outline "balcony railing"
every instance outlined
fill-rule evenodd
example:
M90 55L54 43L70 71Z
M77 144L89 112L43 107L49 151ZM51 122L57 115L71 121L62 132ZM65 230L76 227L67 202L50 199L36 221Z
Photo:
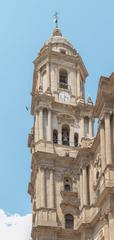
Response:
M57 139L59 138L53 138L53 144L58 144L66 146L78 147L80 145L77 143L69 141L69 139L64 139L61 141Z
M71 86L65 83L60 82L58 85L59 90L60 89L64 89L70 91L71 90Z
M75 147L72 142L72 145L70 141L70 145L63 145L61 141L57 141L59 142L55 144L55 143L50 144L50 142L43 140L39 140L36 144L35 142L35 146L32 151L35 152L39 151L43 152L41 151L45 152L49 152L57 154L62 157L71 157L75 158L77 155L78 151L78 147Z
M77 193L77 188L75 187L74 186L68 189L68 187L66 190L65 186L61 186L60 191L61 192L70 193L74 193L72 192Z

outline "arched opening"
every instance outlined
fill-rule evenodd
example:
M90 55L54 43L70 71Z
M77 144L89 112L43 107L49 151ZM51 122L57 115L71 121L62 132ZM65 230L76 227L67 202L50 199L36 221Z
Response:
M62 130L62 144L65 145L69 145L69 136L70 130L68 125L63 125Z
M72 187L72 183L70 178L65 178L64 181L64 191L68 192L71 191Z
M65 217L65 228L69 229L73 229L74 227L74 217L70 214L66 214Z
M66 70L62 69L61 69L59 73L59 87L64 89L68 89L68 74Z
M58 143L58 132L55 128L53 131L53 143L56 144Z
M74 136L74 146L77 147L78 145L78 133L75 133Z

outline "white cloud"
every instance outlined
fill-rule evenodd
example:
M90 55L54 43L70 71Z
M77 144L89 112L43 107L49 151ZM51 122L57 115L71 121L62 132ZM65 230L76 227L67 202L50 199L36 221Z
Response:
M30 240L31 233L32 219L31 214L28 214L24 216L21 216L17 214L12 215L6 214L1 208L0 211L0 240Z

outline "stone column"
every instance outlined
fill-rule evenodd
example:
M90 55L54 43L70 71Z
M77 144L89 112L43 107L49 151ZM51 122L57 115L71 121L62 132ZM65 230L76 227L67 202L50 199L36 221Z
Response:
M77 70L77 97L80 97L80 71L78 67Z
M41 193L40 191L41 197L41 207L45 207L46 198L45 193L45 170L46 169L42 168L41 167L40 172L41 186Z
M52 113L50 109L48 111L48 129L46 130L48 130L47 134L48 138L48 141L52 141Z
M102 171L103 173L104 171L104 170L106 166L106 162L105 149L105 133L104 126L103 122L101 122L100 127L100 145L101 157Z
M54 208L54 171L52 168L50 171L50 208Z
M83 180L82 171L81 169L80 176L80 203L82 209L83 206Z
M35 184L36 194L35 192L36 196L36 208L39 208L40 207L39 198L39 188L40 190L39 184L40 172L38 168L36 175L36 179Z
M88 201L87 198L88 200L87 195L88 195L87 188L87 173L85 165L82 169L83 177L83 204L86 205L88 204Z
M110 115L111 114L107 113L105 115L105 139L106 147L105 145L106 149L106 162L107 164L111 164L112 163L112 159L111 144L111 132L110 119Z
M81 117L80 124L80 139L81 141L82 137L84 137L84 117Z
M92 138L93 136L93 125L92 118L89 118L89 138Z
M50 62L47 62L46 71L47 69L47 88L50 87Z
M93 203L94 194L93 187L94 181L93 177L94 175L92 162L89 169L89 182L90 196L90 205L94 204Z
M74 128L72 124L70 127L70 146L74 146Z
M62 127L60 122L58 125L58 144L62 144Z
M42 140L43 138L43 109L40 108L39 113L39 139Z
M41 74L39 69L38 71L38 89L39 91L39 86L42 86L41 78Z
M35 143L38 142L38 126L39 128L38 123L39 125L38 118L38 113L36 113L35 122L35 130L34 128L35 132Z

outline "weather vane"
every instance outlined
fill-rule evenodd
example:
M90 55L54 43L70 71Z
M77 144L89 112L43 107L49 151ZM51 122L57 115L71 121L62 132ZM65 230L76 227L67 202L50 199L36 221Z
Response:
M59 19L58 14L59 16L58 12L55 12L54 16L53 16L55 24L56 24L56 28L58 28L58 21Z

